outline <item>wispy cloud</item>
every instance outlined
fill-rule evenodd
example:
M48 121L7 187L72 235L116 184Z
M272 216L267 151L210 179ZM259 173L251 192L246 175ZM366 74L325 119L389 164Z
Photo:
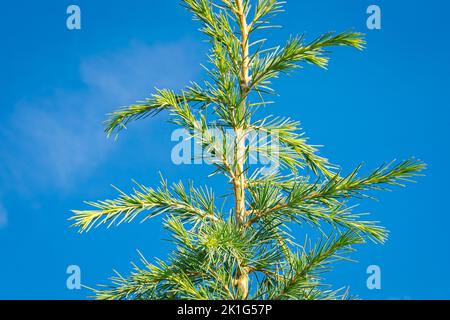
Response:
M0 204L0 229L5 228L7 226L8 222L8 215L6 209L2 206L4 205Z
M4 127L0 129L0 165L3 169L0 173L0 191L5 192L5 188L14 188L31 192L29 188L50 188L70 189L78 179L90 174L105 158L112 147L112 141L105 139L101 123L104 119L104 114L117 108L148 96L153 90L153 86L164 87L179 87L188 83L198 70L190 43L186 41L175 43L149 46L141 43L132 43L129 47L115 52L98 55L84 59L80 66L80 76L86 88L79 90L72 90L63 88L55 89L51 95L30 99L17 103L12 114Z

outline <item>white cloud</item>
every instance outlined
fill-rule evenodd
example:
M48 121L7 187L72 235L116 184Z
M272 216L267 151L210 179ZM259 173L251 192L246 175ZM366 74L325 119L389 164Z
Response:
M199 68L198 64L193 61L194 52L193 47L189 41L162 45L149 46L138 43L132 43L129 48L117 52L100 55L87 59L82 63L81 68L82 77L84 81L89 87L97 92L107 95L112 94L115 100L119 100L126 101L133 100L142 95L147 96L152 91L154 87L171 88L176 88L184 85L188 83Z
M150 46L142 43L133 43L127 48L115 52L98 55L83 60L80 66L81 78L86 87L82 90L56 89L51 95L23 101L17 104L14 111L4 127L0 129L0 167L4 168L0 173L0 191L7 186L34 193L35 188L55 187L62 189L69 189L75 184L77 179L90 174L106 157L113 144L111 140L106 140L101 123L104 119L104 114L120 107L149 96L155 86L172 88L185 86L199 70L189 41L175 43Z
M5 228L7 226L8 222L8 215L6 209L0 203L0 229Z

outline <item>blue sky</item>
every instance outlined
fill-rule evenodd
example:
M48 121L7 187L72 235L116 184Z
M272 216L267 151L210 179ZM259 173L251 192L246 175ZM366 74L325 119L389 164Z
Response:
M80 235L69 227L70 210L84 208L81 201L104 199L115 196L111 183L128 191L132 178L149 186L157 184L160 170L169 181L195 177L197 182L219 187L219 183L203 178L211 169L194 166L174 166L170 157L173 146L170 137L173 127L164 115L133 124L116 142L103 136L102 127L105 113L150 95L154 87L182 88L190 80L200 79L205 75L199 63L204 62L207 47L188 13L180 7L178 0L160 1L129 0L125 1L88 0L32 2L20 0L3 4L0 22L0 116L3 121L0 132L0 298L37 299L80 299L90 294L87 290L71 291L66 288L67 265L81 266L83 284L90 286L105 282L115 268L125 274L130 270L130 261L136 261L138 248L149 259L166 256L168 245L160 238L166 238L158 219ZM305 32L309 39L327 31L358 30L367 34L368 47L363 53L347 49L334 49L328 72L310 66L274 84L280 95L268 112L300 120L313 143L325 145L321 152L348 172L363 160L369 169L392 159L420 158L429 165L426 175L408 188L378 195L380 202L364 202L359 209L372 212L391 232L390 240L385 246L365 245L353 257L360 262L339 264L329 280L337 287L350 285L352 293L368 299L413 299L450 298L450 235L448 231L450 213L445 203L450 175L447 163L449 155L449 53L447 17L450 7L449 2L434 0L424 2L339 0L309 1L290 0L278 21L283 27L269 35L274 43L282 43L292 34ZM68 31L65 24L67 6L78 4L82 11L82 31ZM382 30L371 31L366 28L366 8L373 3L382 8ZM371 291L366 288L366 267L379 264L382 271L382 290Z

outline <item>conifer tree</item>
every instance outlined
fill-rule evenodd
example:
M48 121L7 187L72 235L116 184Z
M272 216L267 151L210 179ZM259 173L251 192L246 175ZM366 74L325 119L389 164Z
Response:
M232 207L221 206L211 188L194 186L193 182L168 184L163 178L159 187L153 188L137 184L130 195L119 190L117 199L87 203L91 210L73 211L74 225L81 233L102 225L117 225L137 219L147 219L160 215L165 215L164 227L170 232L174 247L167 261L148 262L144 257L129 276L116 275L111 284L94 291L98 299L300 299L342 299L348 297L346 290L334 290L323 284L323 276L335 261L345 260L355 246L370 241L383 244L388 236L385 228L354 211L354 199L370 198L373 190L383 190L409 180L425 168L425 164L413 159L381 165L366 176L360 176L360 166L347 174L319 154L317 149L309 144L297 122L290 119L264 115L270 105L270 96L276 94L271 87L272 80L306 64L326 68L330 48L340 46L364 49L363 34L353 32L327 33L309 42L303 36L291 37L283 47L267 48L265 39L257 37L274 26L270 23L272 17L283 10L283 3L275 0L183 0L184 7L191 11L211 45L207 79L203 84L193 83L178 92L158 89L151 98L110 114L106 124L107 135L117 134L132 121L156 115L163 111L168 112L173 123L186 129L193 140L212 155L213 173L224 175L228 181L218 193L233 199ZM316 233L297 243L290 231L300 225L307 225ZM251 162L254 154L270 163L275 170Z

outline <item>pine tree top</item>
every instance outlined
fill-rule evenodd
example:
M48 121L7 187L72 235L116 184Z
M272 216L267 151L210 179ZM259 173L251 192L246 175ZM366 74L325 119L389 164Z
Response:
M184 7L191 11L210 43L209 64L205 67L209 77L203 84L192 83L178 92L162 89L156 91L152 97L110 114L105 127L107 135L116 135L133 121L165 112L170 114L172 123L185 129L191 138L210 154L215 173L227 176L229 183L218 193L233 199L233 207L228 209L219 203L213 189L180 182L171 185L163 179L159 188L150 188L137 183L131 195L119 190L117 199L87 203L92 209L73 212L74 227L84 232L101 225L118 225L138 218L144 220L160 215L165 215L164 227L171 233L174 249L167 261L148 262L144 257L131 275L113 277L111 285L94 291L99 299L340 299L349 297L346 290L333 291L322 283L322 276L334 262L347 259L354 246L370 240L379 243L386 242L388 231L376 222L367 220L366 214L355 213L355 200L372 197L373 190L385 190L391 186L398 186L416 176L426 167L423 163L414 159L384 164L364 176L359 175L360 166L347 174L319 154L318 149L309 144L298 122L265 114L273 96L272 81L282 75L308 64L326 69L330 48L340 46L363 49L365 44L362 34L355 32L327 33L309 42L301 35L293 37L283 46L268 49L263 34L270 37L271 19L283 10L283 2L272 0L183 0ZM309 236L301 243L294 242L291 229L302 224L310 225L321 237ZM266 161L262 165L251 161L255 156Z

